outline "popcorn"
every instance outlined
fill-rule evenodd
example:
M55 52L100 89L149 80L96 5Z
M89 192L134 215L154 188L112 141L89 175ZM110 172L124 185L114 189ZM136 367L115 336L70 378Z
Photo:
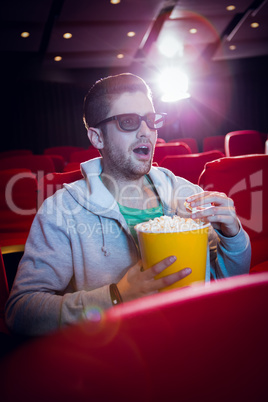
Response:
M202 206L194 207L192 208L189 202L185 201L184 204L185 207L187 211L190 211L191 213L195 213L195 212L203 210L211 207L212 205L211 203L203 204Z
M146 222L140 223L135 226L135 230L138 231L152 233L165 233L180 232L184 231L195 230L204 227L205 223L198 219L194 220L190 218L184 218L174 215L173 217L167 216L162 216Z
M192 211L196 208L192 208L189 202L185 201L184 204L184 205L186 209L187 210L191 212L194 212Z

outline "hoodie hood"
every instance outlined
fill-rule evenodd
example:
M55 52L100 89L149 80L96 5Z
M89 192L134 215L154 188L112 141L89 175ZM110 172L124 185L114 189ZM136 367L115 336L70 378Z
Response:
M81 171L84 178L73 183L63 185L65 188L78 203L95 215L118 220L126 229L127 225L119 210L118 204L113 196L104 185L100 179L100 175L102 171L102 158L100 157L85 162L81 164ZM175 214L182 216L187 216L188 214L185 209L184 204L186 197L203 190L201 188L180 177L176 177L172 172L164 168L156 167L152 167L149 173L149 176L153 183L162 203L165 214L171 216Z
M102 158L96 158L81 164L81 169L84 179L82 179L72 183L63 185L65 188L76 201L82 206L94 214L119 220L120 216L119 208L116 201L112 195L103 184L100 179L100 175L102 171L102 166L101 162Z
M131 234L127 224L123 216L120 212L118 205L111 193L109 192L100 179L100 175L102 171L102 166L101 162L102 158L96 158L81 164L81 171L84 178L69 184L64 184L64 187L74 200L85 209L95 215L100 224L102 235L102 243L101 250L105 257L110 255L110 251L108 250L104 227L105 226L104 221L105 218L112 219L118 222L130 236Z

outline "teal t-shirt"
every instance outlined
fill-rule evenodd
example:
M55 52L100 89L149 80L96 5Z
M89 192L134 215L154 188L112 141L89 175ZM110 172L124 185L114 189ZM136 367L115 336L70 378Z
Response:
M144 210L134 208L130 208L122 205L118 203L119 209L121 213L124 217L126 221L131 233L134 238L137 245L138 245L137 233L136 232L134 228L136 224L148 221L151 219L153 220L154 218L159 217L163 215L163 207L161 203L161 201L158 206L153 208L144 209ZM147 181L151 184L154 191L157 195L157 193L152 182L148 176L146 174L145 178L146 176ZM100 175L99 177L102 182L102 179Z
M161 204L156 207L142 210L141 209L131 208L123 206L118 203L118 204L120 211L124 217L133 236L138 246L138 241L136 232L134 228L136 224L144 222L154 218L159 217L163 215L163 208Z

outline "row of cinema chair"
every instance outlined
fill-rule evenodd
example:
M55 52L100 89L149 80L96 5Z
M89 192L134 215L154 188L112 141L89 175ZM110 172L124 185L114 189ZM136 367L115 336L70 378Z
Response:
M238 215L244 227L250 235L253 244L252 267L268 260L268 250L266 246L268 238L268 217L266 205L268 205L268 155L261 154L233 157L222 157L206 163L205 167L197 179L197 183L206 190L224 191L228 196L234 200ZM37 209L45 199L66 183L81 179L82 175L80 170L60 173L49 173L38 177L28 169L0 170L0 216L1 220L0 235L0 247L4 253L23 250L29 230ZM184 158L184 154L176 158Z
M197 152L197 143L195 139L191 138L182 138L178 143L179 139L170 140L168 143L162 141L156 145L154 160L159 166L164 167L170 170L176 175L181 176L196 184L198 183L198 179L206 163L225 156L229 157L234 156L253 154L265 154L265 144L267 141L267 134L252 130L239 131L231 132L225 136L205 137L203 143L203 152Z
M86 150L79 147L55 147L49 150L45 150L44 155L34 155L30 152L26 150L15 150L13 154L9 152L0 153L0 163L1 213L0 247L10 246L15 232L19 234L15 244L22 248L30 226L35 213L36 206L39 207L43 200L54 188L53 183L58 181L57 186L61 186L61 180L72 181L74 176L80 178L81 174L79 170L80 163L84 161L99 155L98 151L92 147ZM177 175L184 177L192 182L197 184L206 163L224 157L224 154L218 150L196 153L192 153L189 145L185 143L176 141L168 143L159 142L156 147L155 158L154 163L171 170ZM64 172L71 174L64 176L63 174L59 180L56 173L63 171L56 170L50 155L55 157L64 158L65 168L71 165L73 165ZM252 140L251 150L254 147L255 139L253 140L254 133L252 131L245 134ZM27 210L26 215L25 213L14 223L20 210ZM6 211L6 204L9 199L17 201L8 206ZM235 133L235 137L244 137L241 133ZM228 141L234 136L227 134ZM216 188L220 189L219 185L216 181ZM262 135L262 142L266 137ZM12 198L9 190L12 189ZM42 183L42 188L40 191L40 183ZM59 155L55 154L59 151ZM16 180L23 177L23 179Z
M220 151L223 156L234 156L261 153L265 153L265 142L267 138L267 134L252 130L239 131L231 132L224 136L220 136L204 137L203 143L202 152L198 152L198 145L195 138L183 138L173 139L166 142L163 138L158 138L154 156L154 163L160 165L165 156L195 154L213 151ZM59 146L55 147L44 148L43 155L33 155L32 151L27 149L23 150L13 150L0 152L0 170L10 168L29 168L33 171L43 171L44 173L68 171L79 169L80 163L93 158L100 156L100 152L91 146L87 149L76 146Z
M133 378L138 378L138 385L128 399L135 400L142 394L155 401L176 399L179 385L181 399L191 401L201 400L214 401L216 392L218 401L242 399L246 401L261 400L267 392L267 365L268 351L267 346L268 326L266 317L268 312L267 298L268 280L268 269L268 212L266 208L268 200L268 154L254 154L245 156L223 157L206 163L205 168L198 178L198 184L206 190L223 191L234 200L238 216L251 239L252 249L251 275L225 279L203 288L188 288L163 294L158 294L113 308L105 313L93 309L89 321L33 342L26 343L0 362L0 384L3 400L16 400L25 393L28 400L35 400L38 391L42 402L52 394L60 401L71 399L87 400L89 394L100 399L116 393L117 400L125 400L125 396ZM30 169L18 169L14 171L6 170L3 175L11 174L5 186L0 178L0 212L1 222L0 245L3 252L16 251L23 248L38 203L68 182L79 180L82 176L80 170L60 173L52 171L38 178ZM4 320L4 304L9 293L8 283L2 256L0 251L0 332L9 336ZM100 385L104 375L109 381L109 389ZM159 362L166 367L160 376L163 382L159 382ZM208 371L212 382L208 388L206 381ZM37 365L44 370L44 375L36 370ZM58 371L62 373L63 382L57 375ZM14 382L22 386L13 387ZM6 240L7 246L1 247ZM8 210L5 204L8 199Z
M265 144L267 140L267 134L256 130L239 130L230 132L225 135L221 135L204 137L202 145L202 152L205 152L215 150L221 151L225 156L234 156L252 154L256 153L258 154L265 153ZM182 142L187 144L190 148L192 153L198 153L198 146L197 142L195 138L183 138L172 139L168 141L169 143L174 142ZM163 139L158 139L162 143L167 142Z
M36 173L41 171L45 174L55 172L61 172L79 169L80 163L86 160L101 156L98 150L91 146L87 149L81 147L67 146L59 146L57 147L45 148L43 154L35 155L30 149L16 149L8 151L0 152L0 170L12 168L27 168Z
M228 156L234 156L258 153L264 153L265 145L267 138L267 134L256 130L241 130L229 132L225 135L219 135L204 137L202 145L202 152L205 152L217 150ZM84 161L87 156L86 150L89 154L89 158L99 156L99 153L91 147L85 150L84 148L77 146L58 146L44 149L43 153L52 157L57 156L62 157L64 164ZM179 142L184 144L191 153L199 153L199 148L196 138L182 137L168 140L168 143L173 143ZM13 151L0 152L0 158L18 155L25 155L33 152L29 150L17 150ZM158 137L157 141L157 145L168 144L164 139Z
M20 154L16 155L17 150L14 151L15 155L6 156L4 157L0 155L0 171L2 170L16 168L26 168L37 174L46 174L56 172L66 172L80 169L80 164L85 161L100 156L100 152L92 146L87 149L74 150L72 146L72 151L66 147L60 147L59 152L57 149L53 148L50 154L46 149L42 155L24 154ZM206 159L206 153L193 153L189 146L185 143L181 142L174 142L170 143L159 143L156 145L153 162L157 165L161 166L163 159L168 156L189 155L198 155L200 156L205 155L201 158L205 163ZM217 157L223 156L225 155L218 152ZM208 155L207 160L211 160L211 155ZM64 157L62 151L66 151ZM71 152L68 155L67 152Z
M27 149L15 149L7 151L0 152L0 170L11 168L28 168L35 173L41 171L46 174L53 172L60 172L64 171L66 164L70 162L70 157L72 153L85 150L81 147L69 146L59 146L57 147L52 147L44 149L43 154L35 155L31 150Z

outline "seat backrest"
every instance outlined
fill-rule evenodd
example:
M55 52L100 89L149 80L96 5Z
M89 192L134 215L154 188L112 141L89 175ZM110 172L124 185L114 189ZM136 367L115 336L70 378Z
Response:
M225 141L225 136L223 135L219 135L217 136L213 136L205 137L203 140L203 152L205 152L213 150L218 150L224 154L225 154L225 149L224 145Z
M63 172L68 172L80 170L80 167L81 163L79 162L71 162L67 163L64 167Z
M5 304L7 300L9 295L9 291L7 279L5 266L1 250L0 248L0 332L2 332L4 320L5 310Z
M224 157L224 154L219 151L210 151L208 152L198 153L194 154L182 155L178 155L168 156L164 158L160 164L161 167L164 167L170 170L176 175L184 178L197 185L199 177L203 170L206 163L213 160Z
M45 156L46 155L52 154L61 155L64 159L65 163L71 162L70 161L70 157L73 152L82 151L85 149L83 147L75 146L54 146L56 147L51 147L45 148L43 152Z
M60 155L52 154L46 155L49 156L53 162L54 166L54 171L57 172L63 172L65 166L65 162L64 158Z
M9 294L9 289L8 284L5 267L1 250L0 248L0 332L8 333L4 318L5 316L5 304L8 298Z
M46 402L52 395L60 401L87 400L89 394L92 400L108 400L115 394L117 402L145 400L158 402L165 401L215 401L219 402L234 401L265 401L267 396L268 325L267 320L268 298L268 273L229 278L212 283L208 286L181 289L163 293L159 293L116 306L105 312L93 307L87 311L88 319L59 331L26 344L7 357L0 365L6 375L0 376L1 395L4 400L35 399L37 395L42 395L41 400ZM44 379L37 367L43 367L46 373L46 382ZM23 387L14 387L14 384L23 384ZM133 388L133 378L138 379ZM13 398L9 398L11 388Z
M19 156L15 156L7 158L0 159L0 170L13 169L18 169L22 168L31 170L34 174L47 174L55 171L55 167L53 161L49 156L41 155L23 155Z
M46 175L40 178L38 182L38 209L45 199L50 196L54 194L55 192L63 187L64 183L71 183L84 177L79 169L74 171L59 173L54 173Z
M97 148L96 148L92 146L86 150L80 151L75 152L70 155L70 163L75 162L79 162L81 163L94 158L102 156L100 154L100 153Z
M174 143L160 143L156 144L154 153L153 162L158 163L156 164L160 165L165 156L174 155L188 154L192 153L190 147L186 144L178 142Z
M237 131L229 132L225 137L225 152L226 156L234 156L256 154L265 154L265 141L267 138L267 134L258 131L252 130L241 130Z
M199 179L199 184L205 190L218 191L226 193L228 197L232 198L234 202L237 214L244 228L248 233L252 242L252 264L262 262L268 255L268 211L267 207L268 203L268 155L252 155L223 158L207 163Z
M24 169L10 169L1 171L0 172L0 218L1 223L0 230L3 233L8 232L12 232L20 230L29 231L33 219L36 213L37 199L37 180L35 175L30 170Z
M22 251L30 230L34 218L37 211L37 182L36 175L29 170L25 169L12 169L4 171L0 171L0 245L2 252L8 253L18 251Z
M31 150L27 149L11 149L13 150L4 151L0 152L0 158L6 158L14 156L25 155L31 155L34 153Z
M165 143L166 142L163 138L157 137L156 143Z
M195 138L188 137L186 138L180 138L169 140L168 143L181 142L187 144L190 148L192 153L199 153L198 146L197 142Z

